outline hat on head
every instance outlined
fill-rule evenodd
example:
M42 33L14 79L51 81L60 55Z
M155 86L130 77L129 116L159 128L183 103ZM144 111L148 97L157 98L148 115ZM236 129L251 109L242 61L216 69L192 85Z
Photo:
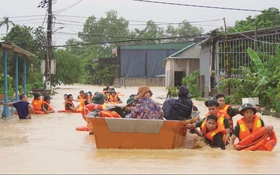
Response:
M150 93L152 97L153 94L149 87L145 85L141 86L138 88L138 93L136 97L136 98L140 98L144 97L144 96L147 92L151 92Z
M97 93L93 96L92 101L94 104L103 104L105 100L105 98L106 98L104 94L100 93Z
M130 98L134 97L133 98L138 95L135 94L132 94L128 97Z
M187 96L189 92L188 88L185 86L181 86L178 91L178 96L184 97L188 97Z
M192 94L188 93L187 98L192 98L194 96Z
M246 103L242 105L240 113L242 114L246 109L252 109L254 112L255 115L257 111L252 104L248 103Z
M37 98L41 96L41 94L39 93L34 93L34 98Z
M92 92L90 91L88 91L88 94L92 95Z
M109 91L109 93L116 93L114 88L111 88Z
M47 96L44 96L44 100L48 100L52 99L49 95L45 95Z
M211 101L217 101L215 97L208 97L208 98L205 102L205 106L209 107L208 106L208 102Z
M133 103L134 102L134 98L133 97L129 97L131 98L128 98L127 103L127 105L129 105Z

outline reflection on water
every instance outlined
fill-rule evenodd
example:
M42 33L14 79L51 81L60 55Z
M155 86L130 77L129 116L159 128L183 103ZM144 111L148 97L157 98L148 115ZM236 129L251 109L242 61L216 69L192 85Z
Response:
M34 115L31 120L20 120L15 116L0 121L0 165L1 163L0 173L120 173L124 174L131 173L278 173L277 165L280 163L279 153L280 155L279 143L276 147L273 152L250 152L224 151L207 147L196 150L185 149L163 150L124 150L112 149L96 150L95 145L94 136L87 133L75 131L75 127L86 125L80 114L55 113L47 115ZM57 110L63 109L63 94L71 92L74 96L78 95L79 90L101 91L103 87L77 85L57 90L58 94L54 96L51 102L53 107ZM265 115L263 118L266 124L273 124L278 136L279 134L279 120ZM115 89L127 95L120 97L125 102L127 97L137 91L137 87L133 88ZM164 88L152 88L155 97L165 95ZM195 102L201 111L201 117L207 112L203 102ZM238 115L235 121L241 117Z

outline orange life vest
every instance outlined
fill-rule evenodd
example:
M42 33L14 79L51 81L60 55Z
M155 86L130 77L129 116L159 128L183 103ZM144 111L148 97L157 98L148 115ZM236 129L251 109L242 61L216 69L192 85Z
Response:
M77 98L80 99L85 99L84 96L80 95L79 94Z
M212 141L213 141L214 136L219 133L221 132L223 135L223 141L225 144L225 129L223 121L224 121L224 118L220 118L222 119L218 120L217 124L217 128L215 130L208 132L205 131L207 130L206 123L206 118L204 121L201 126L201 130L203 133L204 137Z
M48 106L46 110L49 111L53 109L51 108L50 104L45 101L43 101L42 104L42 110L45 104L46 105Z
M67 104L70 104L71 106L71 107L75 108L75 104L74 106L73 102L66 100L65 103L65 110L70 110L68 109L67 108Z
M34 110L42 110L42 102L44 101L40 100L34 100L36 99L32 100L31 105L33 106Z
M81 99L80 104L80 106L84 106L86 101L88 100L86 99Z
M218 122L222 123L224 127L224 121L225 115L223 111L219 110L216 116L218 117ZM210 115L209 111L206 115L205 119L206 121L207 117Z
M244 117L237 121L237 125L238 124L240 128L239 133L239 139L240 141L246 137L250 135L250 134L256 132L258 129L262 128L261 121L260 117L256 115L253 116L254 120L252 131L252 133L250 130L245 122L245 117Z
M108 101L109 102L119 102L118 95L115 95L114 97L111 95L110 94Z
M101 117L108 118L122 118L117 112L113 111L101 111L97 114Z
M221 110L223 111L225 116L228 120L230 127L230 133L234 132L233 131L233 122L232 117L227 113L228 109L232 106L229 105L225 105Z

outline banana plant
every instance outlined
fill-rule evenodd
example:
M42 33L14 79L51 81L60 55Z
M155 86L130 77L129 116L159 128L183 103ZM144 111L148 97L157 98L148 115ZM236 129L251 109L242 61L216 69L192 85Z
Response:
M268 76L267 75L267 70L265 68L263 63L256 52L253 51L253 49L249 48L248 47L247 51L251 59L254 63L257 69L257 72L253 74L257 77L258 77L257 85L253 92L254 94L258 94L260 89L265 87L269 82L270 81Z

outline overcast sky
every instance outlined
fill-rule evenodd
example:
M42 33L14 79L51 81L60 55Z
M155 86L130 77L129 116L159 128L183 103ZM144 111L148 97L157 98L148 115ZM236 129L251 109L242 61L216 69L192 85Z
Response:
M105 12L112 10L118 11L118 16L124 17L127 20L135 20L146 21L151 20L158 22L180 23L184 20L193 21L198 21L219 19L226 18L227 25L234 25L234 21L244 19L250 15L254 16L260 13L256 12L235 11L188 7L138 2L131 0L82 0L81 2L70 8L62 12L55 15L58 23L64 23L62 24L56 24L54 30L58 29L55 33L54 32L53 40L55 45L60 45L65 43L65 41L72 37L77 38L77 35L70 35L68 33L75 34L82 30L82 26L88 16L105 17ZM37 7L42 0L0 0L1 5L0 14L0 19L3 19L4 16L9 17L15 24L26 25L34 27L41 26L44 20L44 16L46 13L46 8L39 8ZM160 1L181 3L188 4L203 5L238 8L243 8L261 10L273 7L280 9L280 5L279 0L208 0L152 0L155 1ZM220 26L223 26L223 20L199 23L193 23L195 26L204 28L205 32ZM80 0L58 0L53 6L53 11L61 10L74 4ZM143 23L130 22L130 29L143 27ZM4 35L6 30L5 27L0 27L0 36ZM82 18L74 17L68 17L71 16L79 16ZM42 25L46 28L46 22ZM33 16L31 17L20 17L22 16ZM65 27L59 30L58 28L60 27Z

